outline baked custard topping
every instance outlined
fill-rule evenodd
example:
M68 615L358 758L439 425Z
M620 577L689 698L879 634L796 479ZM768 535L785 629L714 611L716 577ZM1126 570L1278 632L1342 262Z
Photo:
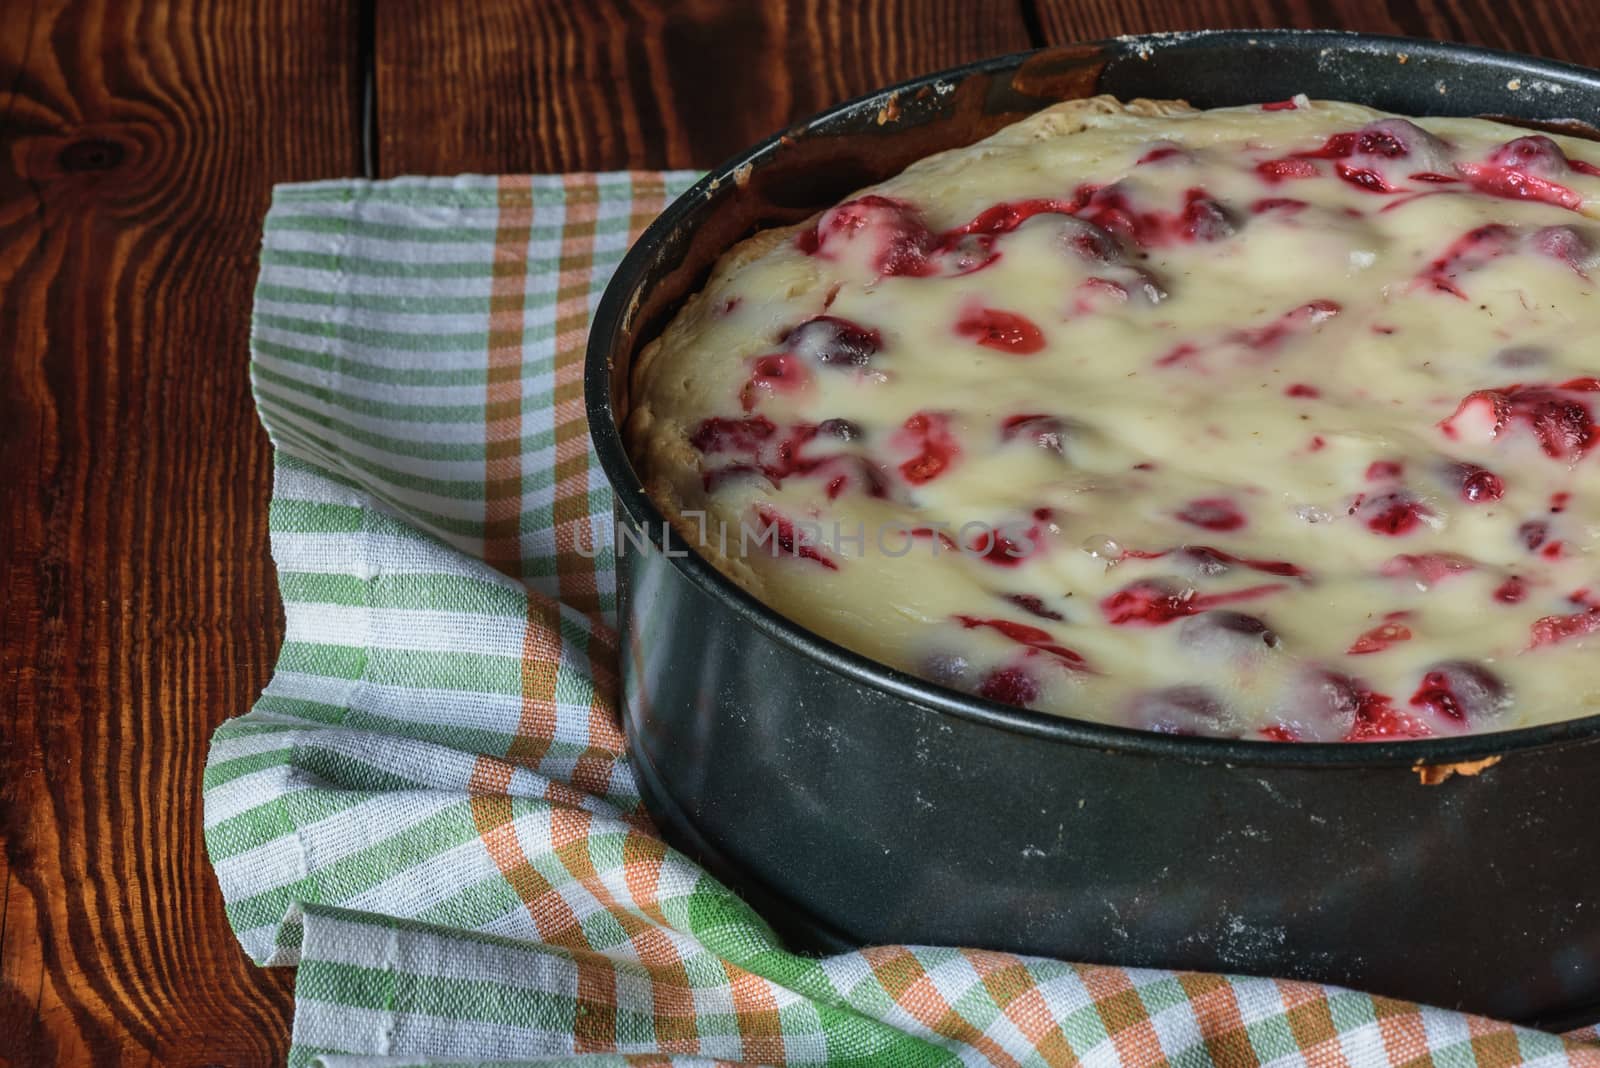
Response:
M1600 298L1600 145L1479 120L1395 117L1360 106L1297 99L1258 106L1197 112L1180 104L1097 100L1058 105L968 148L935 155L798 227L761 233L733 251L637 365L628 437L651 495L701 552L762 600L809 629L878 660L960 690L1027 708L1159 731L1291 741L1396 739L1501 729L1600 713Z

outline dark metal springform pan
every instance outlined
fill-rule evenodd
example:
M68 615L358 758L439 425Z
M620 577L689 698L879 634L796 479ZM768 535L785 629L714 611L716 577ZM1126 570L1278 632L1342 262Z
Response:
M626 454L620 434L631 362L727 248L759 227L793 223L931 152L972 142L1054 101L1101 93L1187 100L1200 108L1275 100L1303 92L1415 115L1486 115L1583 134L1600 118L1600 73L1547 61L1435 42L1327 32L1233 31L1120 39L1009 56L918 79L830 110L726 162L663 213L619 266L594 319L587 357L586 402L596 451L615 492L618 523L645 532L646 550L627 545L619 558L625 723L648 808L668 838L746 896L798 947L822 949L889 941L977 946L1078 960L1306 978L1551 1026L1600 1014L1600 716L1496 734L1377 744L1284 744L1156 735L1024 711L952 691L887 668L805 631L744 593L665 530Z

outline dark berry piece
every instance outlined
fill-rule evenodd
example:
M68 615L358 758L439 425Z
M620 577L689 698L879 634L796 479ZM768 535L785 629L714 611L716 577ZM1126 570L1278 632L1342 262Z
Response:
M1213 610L1185 619L1178 628L1178 641L1186 648L1206 659L1258 655L1280 648L1282 643L1278 635L1259 617L1230 610Z
M1203 546L1184 546L1175 552L1175 561L1187 565L1187 572L1197 577L1213 577L1224 574L1231 570L1234 559L1231 555Z
M1521 345L1505 348L1496 353L1493 361L1498 365L1506 368L1517 369L1540 366L1548 362L1550 354L1548 350L1542 347L1530 345Z
M1536 252L1565 264L1581 277L1588 278L1588 272L1600 263L1600 251L1590 236L1569 224L1544 227L1532 234L1529 239L1529 245Z
M808 320L788 332L783 341L789 351L814 362L832 366L868 367L882 347L882 339L878 332L838 317L824 315Z
M1237 233L1237 227L1230 213L1217 201L1199 189L1191 189L1186 194L1186 202L1181 214L1181 233L1185 239L1200 242L1212 242L1226 239Z
M1496 148L1487 159L1489 163L1498 166L1513 168L1535 174L1548 175L1563 175L1569 170L1568 159L1560 147L1550 137L1534 134L1514 139Z
M702 421L690 439L690 444L703 453L713 453L727 451L754 452L763 442L770 440L777 431L777 427L763 415L744 419L709 418Z
M841 418L830 418L818 424L818 432L823 435L836 438L845 442L856 441L862 437L863 431L859 425L849 420Z
M1299 675L1290 686L1277 713L1279 722L1290 727L1299 741L1365 741L1425 736L1429 732L1425 726L1394 709L1391 697L1373 690L1360 678L1320 668L1312 668Z
M938 238L930 232L917 210L905 202L874 194L843 203L825 213L819 220L813 235L808 239L803 236L798 245L804 252L836 259L845 246L861 241L871 242L874 268L882 275L925 276L937 270L928 258L938 244Z
M1009 417L1002 422L1000 430L1001 441L1026 441L1039 448L1061 455L1065 454L1065 443L1071 433L1072 424L1060 417L1045 414L1029 413Z
M1039 618L1057 622L1064 621L1065 617L1061 613L1049 608L1040 596L1029 594L1007 594L1005 599L1018 607Z
M1426 672L1417 691L1410 700L1410 705L1463 728L1481 729L1491 724L1502 715L1511 703L1509 692L1504 682L1487 667L1476 662L1456 660L1434 664Z
M1181 685L1146 692L1131 699L1129 714L1133 724L1144 729L1162 733L1184 735L1219 735L1227 733L1228 708L1222 698L1210 688L1194 685Z
M966 657L955 653L935 653L924 658L920 664L918 674L932 682L952 688L963 689L972 677L973 667Z

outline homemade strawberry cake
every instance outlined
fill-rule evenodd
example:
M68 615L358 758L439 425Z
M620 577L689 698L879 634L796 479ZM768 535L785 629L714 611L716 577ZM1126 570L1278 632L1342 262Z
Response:
M1480 120L1397 117L1352 104L1297 99L1202 112L1178 103L1100 99L1059 104L970 147L934 155L797 227L759 233L731 251L636 366L626 435L651 497L692 545L755 596L808 629L870 657L953 688L1025 708L1157 731L1285 741L1381 740L1497 730L1600 713L1600 298L1600 145Z

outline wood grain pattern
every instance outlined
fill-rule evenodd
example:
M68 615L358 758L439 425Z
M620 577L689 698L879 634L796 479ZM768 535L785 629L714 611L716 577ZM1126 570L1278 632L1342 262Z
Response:
M281 1064L287 1046L292 973L255 969L232 938L203 848L199 782L210 732L225 718L247 708L267 678L283 630L264 531L270 456L250 403L245 371L249 305L262 215L272 181L349 173L358 160L353 8L323 2L36 3L0 13L0 434L0 589L0 839L0 1064Z
M1036 12L1037 25L1046 44L1099 39L1118 35L1182 30L1268 27L1337 29L1460 41L1588 65L1600 64L1600 21L1590 0L1510 3L1500 0L1180 0L1028 0Z
M491 0L464 10L423 0L387 0L376 9L376 87L380 172L386 175L464 171L549 171L652 167L707 167L791 122L838 101L928 71L1030 46L1018 0L793 0L759 3L748 0L594 0L560 3L536 0Z
M56 1064L279 1065L287 1045L292 973L252 967L229 934L200 836L200 774L211 729L248 706L267 677L283 631L265 536L270 458L247 397L245 347L260 220L271 183L359 172L361 74L373 69L376 169L385 174L708 166L767 133L836 101L921 72L1035 45L1150 31L1235 26L1320 26L1452 38L1600 66L1600 24L1586 0L944 0L488 0L463 6L416 0L0 0L0 690L0 1068Z

